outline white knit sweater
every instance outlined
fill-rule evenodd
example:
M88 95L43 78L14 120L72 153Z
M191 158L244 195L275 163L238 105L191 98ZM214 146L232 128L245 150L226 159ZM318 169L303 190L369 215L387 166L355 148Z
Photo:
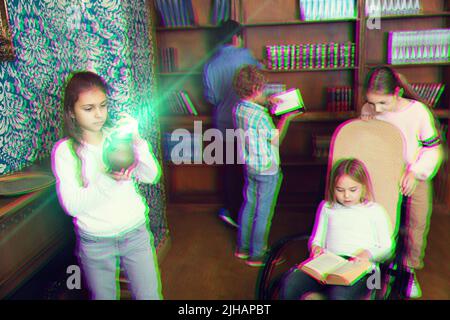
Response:
M393 247L392 237L393 233L390 220L385 210L381 205L371 202L348 207L338 204L331 205L323 201L319 207L316 217L316 221L313 234L310 241L310 245L317 245L338 255L353 256L358 250L367 250L371 253L373 262L382 261L392 253Z
M92 235L102 237L111 237L119 235L145 222L148 209L145 198L138 193L135 179L145 183L154 183L159 178L160 168L154 157L149 151L147 143L141 139L135 145L135 153L138 159L138 164L134 171L132 180L118 182L105 173L105 167L102 159L103 141L101 145L96 146L85 143L82 146L80 154L81 160L81 173L79 167L79 162L74 154L68 139L63 139L56 144L52 153L53 171L56 177L56 185L60 203L68 214L74 217L74 223L83 232Z

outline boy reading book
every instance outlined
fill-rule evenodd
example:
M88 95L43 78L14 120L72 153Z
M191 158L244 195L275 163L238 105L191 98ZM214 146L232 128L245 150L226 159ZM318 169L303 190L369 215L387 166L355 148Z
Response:
M267 107L263 106L268 102L263 92L266 80L262 72L252 65L248 65L241 68L235 76L233 84L236 92L241 100L235 107L234 114L239 143L238 147L240 158L245 164L245 176L246 182L243 192L245 198L240 211L239 218L238 243L235 256L246 260L247 265L257 267L264 266L268 239L274 207L276 203L282 175L279 163L279 145L283 139L291 119L301 113L287 113L281 116L276 127L273 121Z
M311 258L300 265L293 268L286 273L280 292L280 299L299 299L312 292L322 292L330 299L335 300L352 300L364 298L368 292L367 283L368 272L373 265L384 260L391 255L393 248L392 236L393 230L386 212L382 206L373 202L372 189L369 177L363 163L356 159L345 159L336 163L332 170L329 182L327 198L319 207L313 234L310 241Z

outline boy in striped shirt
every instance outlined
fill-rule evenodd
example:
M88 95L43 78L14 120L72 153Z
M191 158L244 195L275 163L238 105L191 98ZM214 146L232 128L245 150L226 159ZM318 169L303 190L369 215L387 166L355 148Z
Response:
M261 71L256 66L248 65L243 67L236 73L233 84L236 92L241 100L234 109L234 118L239 141L238 154L245 165L245 174L246 182L244 188L244 202L240 210L239 221L238 241L235 256L245 260L249 266L263 266L267 248L268 237L273 213L282 179L282 175L279 164L279 145L285 134L291 119L300 113L296 112L284 114L275 126L267 107L270 103L264 94L265 78Z

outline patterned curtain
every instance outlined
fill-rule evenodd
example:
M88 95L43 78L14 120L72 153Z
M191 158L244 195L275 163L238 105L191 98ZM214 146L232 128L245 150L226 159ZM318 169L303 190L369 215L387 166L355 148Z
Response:
M111 115L113 119L119 112L126 111L139 118L141 133L150 143L156 156L160 159L159 124L153 106L154 84L153 63L154 53L151 29L152 21L146 0L8 0L7 5L16 58L14 62L0 62L0 175L16 171L31 164L37 159L48 157L55 142L62 137L61 116L61 96L64 82L69 73L76 70L92 70L101 75L110 86ZM152 186L141 186L150 206L150 220L157 248L165 239L167 234L165 214L165 195L163 185L159 184Z

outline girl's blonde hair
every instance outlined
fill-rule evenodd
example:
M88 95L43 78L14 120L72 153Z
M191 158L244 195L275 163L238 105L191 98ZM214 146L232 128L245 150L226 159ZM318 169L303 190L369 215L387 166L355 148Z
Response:
M337 182L342 176L347 175L356 182L360 183L363 187L361 202L374 201L372 186L369 175L365 166L360 160L353 158L339 160L333 167L328 185L327 200L330 204L334 204L337 202L335 194L335 190Z

